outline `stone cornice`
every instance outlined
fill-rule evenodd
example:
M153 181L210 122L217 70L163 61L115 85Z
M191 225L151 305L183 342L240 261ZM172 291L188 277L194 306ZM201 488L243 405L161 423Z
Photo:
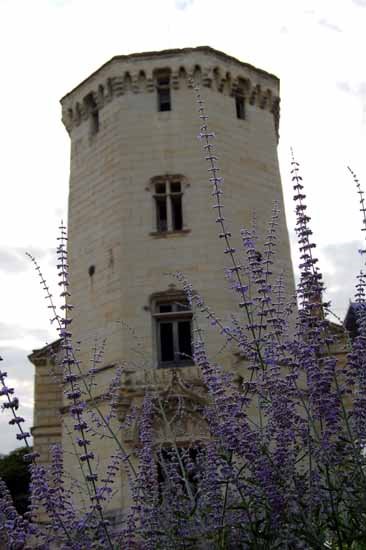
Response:
M61 340L62 339L58 339L53 342L49 344L47 344L42 348L33 351L28 357L31 363L35 366L44 366L48 360L52 359L55 353L56 353L60 350Z
M147 61L156 59L176 57L192 53L200 52L216 55L214 56L221 58L225 63L229 62L238 64L247 70L254 71L278 82L279 84L279 79L273 74L258 68L250 64L243 62L232 56L208 46L201 46L194 48L170 49L158 51L142 52L135 53L124 55L118 55L113 57L105 63L80 83L64 96L59 102L63 103L65 99L85 84L92 80L101 71L116 61L123 62L145 60Z
M131 93L152 93L156 90L155 77L157 71L167 69L170 73L172 90L188 88L192 87L192 79L201 85L224 95L233 96L240 90L250 105L273 113L277 133L279 121L279 79L273 75L204 45L203 47L149 52L114 57L61 99L63 121L69 133L92 115L91 103L99 110L115 98ZM93 99L88 101L84 98Z

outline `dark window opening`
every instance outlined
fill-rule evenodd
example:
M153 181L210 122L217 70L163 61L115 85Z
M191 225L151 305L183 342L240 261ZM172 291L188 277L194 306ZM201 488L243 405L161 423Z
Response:
M175 484L171 484L170 480L178 478L183 494L192 496L197 498L199 468L198 457L199 449L192 447L179 447L175 448L169 447L162 447L157 454L157 462L158 478L160 497L162 498L165 490L176 490Z
M160 112L169 111L171 110L170 97L170 91L168 90L163 89L159 89L158 93L159 95L159 110Z
M168 230L167 215L167 206L166 197L164 196L160 198L156 197L155 198L156 202L157 224L157 231L160 232L165 232Z
M179 181L172 181L170 185L171 194L172 193L180 193L181 191L181 182Z
M174 343L173 327L173 323L169 323L161 322L160 325L160 339L161 361L164 362L172 362L175 360Z
M245 101L243 96L239 94L235 96L236 114L237 118L240 119L245 119Z
M154 195L156 211L156 232L178 231L182 231L184 227L183 220L183 201L182 182L174 176L168 176L168 175L154 182Z
M172 228L175 232L176 231L182 230L183 226L182 209L182 199L180 195L177 196L171 195L172 217Z
M161 304L159 307L159 312L162 313L167 313L172 311L172 305L170 304Z
M170 79L169 76L162 76L157 78L157 87L158 107L158 111L161 112L166 111L170 111L171 109L170 83Z
M166 192L166 184L164 183L157 183L155 187L155 189L156 193L161 194L165 194Z
M92 135L96 134L99 130L99 112L97 104L94 97L92 93L87 95L84 99L84 103L90 118L90 134Z
M178 321L178 339L179 353L181 358L184 359L184 358L188 359L192 357L191 338L191 321Z
M160 302L155 304L155 311L154 316L156 321L158 345L158 360L159 366L166 366L188 364L192 364L192 312L187 301L184 298L179 301Z
M95 111L91 113L91 118L90 131L92 135L96 134L99 130L99 111Z

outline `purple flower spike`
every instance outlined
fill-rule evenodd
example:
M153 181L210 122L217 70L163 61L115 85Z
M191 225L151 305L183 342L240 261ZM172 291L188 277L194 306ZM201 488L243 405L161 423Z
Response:
M17 424L18 425L26 421L25 420L23 417L17 416L16 416L9 421L9 425L13 425Z
M30 433L28 432L23 432L25 433L20 433L16 435L17 440L24 440L30 437Z

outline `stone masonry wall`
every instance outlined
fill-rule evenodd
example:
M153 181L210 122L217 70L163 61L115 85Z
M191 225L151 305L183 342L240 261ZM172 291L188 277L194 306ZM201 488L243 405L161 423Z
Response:
M217 234L207 169L198 139L199 123L191 77L201 84L211 128L217 135L216 143L224 184L224 212L232 231L235 247L240 248L240 228L250 226L255 211L258 233L264 235L274 201L278 201L281 211L278 229L277 272L283 272L289 295L293 295L294 283L277 155L279 87L277 78L209 48L197 48L114 58L62 99L63 119L71 139L69 214L69 256L75 340L81 340L82 368L87 370L95 338L108 338L103 367L125 362L136 369L134 343L121 321L134 329L149 359L142 368L155 369L157 365L156 337L151 308L151 296L178 288L177 281L169 273L182 271L215 312L224 319L237 307L223 275L223 267L229 263ZM151 178L167 175L183 175L183 231L156 233L155 210ZM171 112L157 111L156 70L170 73ZM96 377L96 396L105 394L115 369L101 368ZM222 348L223 341L214 330L208 330L206 336L209 351L212 357ZM236 117L234 95L240 87L245 96L245 121ZM238 360L229 349L215 357L230 369ZM105 439L100 444L101 463L106 463L114 444ZM111 507L119 508L128 500L121 479L121 492L115 495ZM69 473L78 478L78 463L67 457ZM69 452L70 445L64 431L63 446ZM202 317L200 324L207 329L207 321Z

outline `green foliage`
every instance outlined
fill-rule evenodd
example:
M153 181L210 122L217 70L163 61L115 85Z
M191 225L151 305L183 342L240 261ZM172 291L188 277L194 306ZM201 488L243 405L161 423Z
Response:
M24 455L30 452L28 448L24 447L25 448L16 449L0 459L0 478L4 480L12 496L14 504L18 512L22 514L26 511L28 503L30 475L27 463L23 459Z

